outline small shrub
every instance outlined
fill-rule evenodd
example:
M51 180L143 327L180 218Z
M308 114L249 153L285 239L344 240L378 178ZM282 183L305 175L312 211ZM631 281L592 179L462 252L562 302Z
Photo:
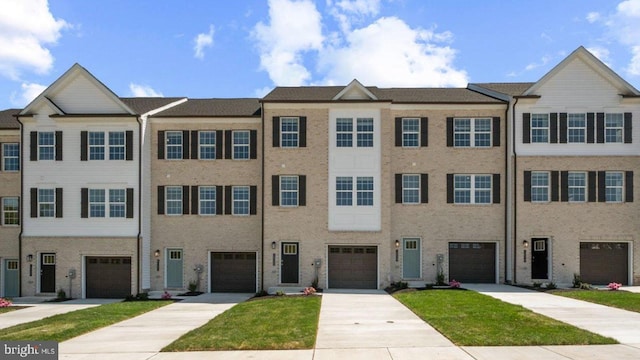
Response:
M554 282L550 282L546 284L546 289L552 290L557 288L557 286Z
M533 287L536 288L541 288L542 284L541 282L533 282Z
M5 298L0 298L0 308L10 307L12 304L12 303L9 299Z
M124 300L125 302L129 302L137 300L136 299L136 297L132 294L130 294L126 296Z
M59 300L63 300L67 299L66 294L66 293L63 289L59 289L57 293L57 299Z
M172 295L165 290L161 297L164 300L168 300L172 298Z
M612 282L607 285L607 288L612 291L617 291L623 285L620 283Z
M573 288L580 288L582 283L581 277L579 274L575 273L574 272L573 283Z
M316 276L312 282L311 287L315 289L318 289L318 279Z
M276 296L285 296L285 292L280 290L276 292Z
M140 301L145 301L149 300L149 294L146 292L141 292L143 293L139 293L136 295L136 299Z
M453 280L449 282L449 286L453 288L460 288L461 284L461 283L457 281L454 278Z
M303 293L305 296L312 295L316 293L316 289L313 287L306 287L303 292Z
M261 290L255 294L255 297L261 297L268 296L268 292L265 290Z
M190 281L188 287L189 292L196 292L197 288L197 282L193 281Z
M444 280L445 279L444 274L443 272L439 272L437 275L436 280L436 285L438 286L442 286L447 285Z
M591 284L583 282L581 282L579 288L585 290L592 290L593 288Z

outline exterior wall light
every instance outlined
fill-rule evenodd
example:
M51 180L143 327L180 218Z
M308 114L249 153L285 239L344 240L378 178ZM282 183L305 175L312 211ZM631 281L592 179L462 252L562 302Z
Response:
M160 251L158 248L156 251L155 249L154 256L154 257L158 258L160 255Z
M528 248L529 244L530 243L526 240L522 240L524 241L522 243L524 248Z
M276 249L276 245L277 245L275 241L272 241L271 246L271 248L275 250Z
M400 244L399 240L396 239L395 242L395 247L398 248L399 248Z
M29 262L29 263L33 261L33 256L34 258L33 254L28 254L26 257L27 262Z

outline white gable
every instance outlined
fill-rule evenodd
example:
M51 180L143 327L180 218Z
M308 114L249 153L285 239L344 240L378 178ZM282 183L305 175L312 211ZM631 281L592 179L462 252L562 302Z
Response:
M335 96L332 100L377 100L377 97L359 82L355 79Z

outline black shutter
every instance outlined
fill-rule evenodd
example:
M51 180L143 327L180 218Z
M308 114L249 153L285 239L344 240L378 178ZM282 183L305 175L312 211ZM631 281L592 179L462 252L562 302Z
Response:
M134 151L133 142L133 131L129 130L125 132L125 158L128 162L133 160L133 149Z
M597 113L596 116L597 139L597 143L604 143L605 141L605 128L604 117L605 117L604 113Z
M272 206L279 206L280 204L279 198L280 190L280 184L279 182L280 180L278 175L272 175Z
M307 124L307 119L304 115L299 118L299 147L306 147Z
M550 113L550 143L557 143L558 141L558 114L556 113Z
M559 116L559 125L560 123L559 130L559 142L562 143L567 143L567 113L560 113Z
M272 146L275 147L280 147L280 117L273 116L272 121Z
M501 186L500 185L500 174L493 174L492 182L493 190L493 203L495 204L499 204L501 196L500 191Z
M38 189L36 188L31 188L30 191L30 202L31 210L30 208L31 218L37 218L39 213L38 204Z
M81 218L88 218L88 188L81 188Z
M524 180L523 184L524 190L523 188L524 197L524 201L526 202L530 202L531 200L531 171L524 171Z
M215 158L218 159L222 159L224 158L223 149L223 135L224 135L222 130L218 130L217 132L216 130L216 151Z
M551 171L551 201L558 201L559 199L559 172L557 171Z
M190 197L189 186L182 186L182 215L186 215L190 213L190 200L189 202Z
M421 182L420 186L421 186L420 190L421 194L420 193L421 199L420 203L428 203L428 174L421 174L420 176Z
M216 186L216 214L218 215L222 215L223 213L223 207L224 199L223 190L223 186Z
M165 186L158 186L157 191L157 215L161 215L165 214Z
M587 183L588 189L588 202L595 202L596 200L596 183L597 179L595 171L589 171L588 174L588 185Z
M494 147L499 147L501 143L501 138L500 140L501 135L500 126L500 117L493 117L493 132L492 136L493 144Z
M403 187L403 175L401 174L395 174L395 203L402 203Z
M63 216L63 189L61 188L55 188L55 217L58 218L62 218Z
M62 161L63 159L63 140L62 131L55 131L55 161Z
M423 147L427 147L428 145L428 118L423 116L420 120L420 146Z
M568 200L568 171L561 171L560 174L561 180L560 178L561 190L561 201L563 202L567 202Z
M224 158L227 159L232 159L232 135L233 131L231 130L227 130L224 132L225 138L225 142L224 147L225 151Z
M198 146L199 148L199 131L195 130L194 130L192 131L191 132L191 151L190 158L193 159L198 159L199 155Z
M158 131L158 146L157 150L158 154L158 159L164 159L165 157L165 145L166 141L165 140L165 131Z
M396 117L395 120L395 146L397 147L401 147L403 142L402 135L402 118L400 117Z
M36 131L31 131L30 134L30 161L37 161L38 159L38 132Z
M595 142L594 131L594 113L587 113L587 130L586 128L587 134L587 143L593 143Z
M301 206L306 206L306 175L299 175L298 180L299 192L299 196L298 205Z
M632 113L628 112L624 114L624 143L632 143Z
M134 189L132 188L127 188L126 191L126 218L133 218L134 216Z
M606 202L606 172L604 171L599 171L597 172L598 182L598 202Z
M257 213L257 186L250 186L250 215L256 215Z
M232 193L232 186L225 186L224 189L225 194L224 198L224 213L227 214L232 214L232 206L233 202Z
M81 131L81 150L80 148L81 161L87 161L88 157L87 155L88 137L88 132L86 131Z
M523 143L530 143L531 141L530 136L531 118L531 114L529 113L523 113Z
M257 130L250 130L250 159L256 159L257 157Z
M188 159L191 157L189 156L190 150L190 132L187 130L183 130L182 133L183 142L182 147L183 148L182 159Z
M454 203L454 174L447 174L447 203Z
M625 174L625 202L633 202L634 192L633 175L633 171L626 171Z
M197 186L191 186L191 214L196 215L200 214L199 213L199 187Z
M447 134L446 135L447 143L447 147L451 147L454 145L453 134L454 131L453 126L453 121L454 123L453 117L447 117L446 122L446 130Z

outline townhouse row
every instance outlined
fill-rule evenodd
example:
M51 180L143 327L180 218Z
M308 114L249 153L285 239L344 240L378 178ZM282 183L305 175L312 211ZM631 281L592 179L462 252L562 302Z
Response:
M442 277L463 282L508 283L553 282L568 286L576 276L595 284L640 282L638 205L634 201L634 173L640 164L640 126L632 126L640 117L640 93L581 46L536 83L473 83L464 88L381 88L364 86L356 80L345 86L277 87L262 99L120 98L77 63L25 108L0 112L0 198L2 206L0 233L0 296L52 294L62 289L73 297L120 297L143 291L185 291L192 283L205 292L253 292L281 287L382 288L397 280L420 286Z

